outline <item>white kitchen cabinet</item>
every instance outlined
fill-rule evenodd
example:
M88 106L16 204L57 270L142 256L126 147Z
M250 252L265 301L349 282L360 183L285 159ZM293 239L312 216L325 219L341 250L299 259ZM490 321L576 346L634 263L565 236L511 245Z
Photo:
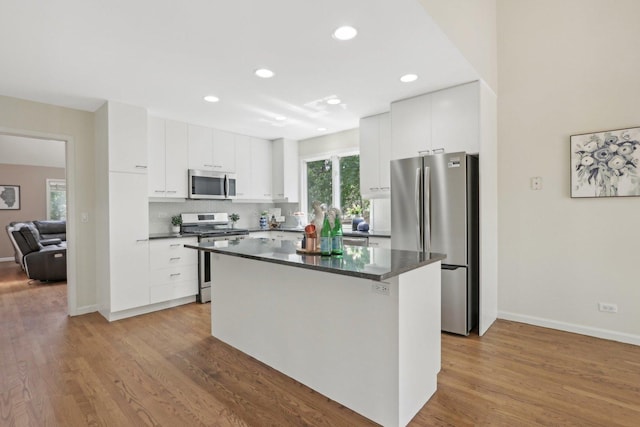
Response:
M194 169L221 172L235 172L235 141L236 135L232 133L196 125L188 125L188 169Z
M433 145L444 148L446 152L453 152L464 151L476 154L479 150L480 115L479 106L479 82L473 82L432 93L431 109L432 119L432 137Z
M360 185L362 197L367 199L378 198L388 198L390 195L390 173L389 173L391 153L391 134L390 113L385 113L361 119L359 131L360 139Z
M251 180L251 199L263 200L267 200L271 201L273 199L272 188L272 150L271 141L255 138L251 138L250 142Z
M108 273L109 281L110 313L142 306L149 304L149 279L148 225L147 176L134 173L110 172L108 180L109 190L108 242L109 246Z
M229 172L236 172L235 149L235 141L236 135L232 133L215 129L213 131L213 150L212 148L213 155L212 162L214 171Z
M294 203L299 202L299 175L298 142L294 140L284 139L278 139L272 142L272 147L273 195L275 201Z
M185 297L194 296L198 293L198 266L197 251L185 248L184 244L197 244L197 237L188 238L156 239L149 241L149 281L149 299L151 304L172 300Z
M391 154L391 159L398 159L418 156L420 152L424 152L432 149L431 130L431 98L429 94L426 94L391 103L391 139L392 143Z
M251 179L252 175L251 158L251 138L247 136L238 135L235 140L236 174L236 197L238 200L249 199L252 193L251 189L252 184Z
M376 237L370 236L368 239L368 246L371 247L375 247L382 248L391 249L391 239L388 237Z
M149 140L148 145L149 167L149 197L174 198L187 198L187 192L188 180L187 176L188 162L188 128L186 123L167 120L151 117L149 121Z
M147 158L147 114L144 108L117 103L109 101L106 105L108 119L106 132L108 136L108 171L128 172L142 174L146 174L148 165Z
M476 154L479 150L480 129L479 82L472 82L467 84L457 86L395 102L391 104L391 128L392 140L391 159L398 159L443 151L448 152L464 151Z
M213 138L213 129L201 126L191 125L188 125L188 169L205 170L213 170L213 146L212 142Z

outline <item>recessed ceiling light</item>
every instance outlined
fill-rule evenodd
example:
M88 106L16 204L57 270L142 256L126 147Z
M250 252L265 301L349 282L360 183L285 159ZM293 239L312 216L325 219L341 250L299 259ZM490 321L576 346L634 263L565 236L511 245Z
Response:
M419 77L415 74L406 74L402 76L401 75L400 80L401 82L405 82L406 83L416 81L418 78Z
M337 28L333 33L333 37L336 39L344 41L353 39L357 34L357 30L354 28L350 26L344 26Z
M208 102L214 103L219 101L219 98L213 95L209 95L204 97L204 100Z
M334 105L340 104L341 102L342 101L338 98L334 98L327 100L327 104Z
M318 127L317 130L320 131L325 131L328 129L324 127Z
M276 115L275 120L279 121L283 121L287 119L286 118L285 116L277 116Z
M262 78L270 78L274 76L275 74L274 72L268 69L262 68L260 69L255 70L255 75Z

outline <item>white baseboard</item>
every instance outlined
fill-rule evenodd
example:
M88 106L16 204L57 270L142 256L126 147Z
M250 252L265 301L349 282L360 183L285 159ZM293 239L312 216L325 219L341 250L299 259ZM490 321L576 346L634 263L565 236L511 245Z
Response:
M548 319L531 316L508 312L498 311L498 318L501 319L519 322L558 330L620 342L640 346L640 336L615 331L569 323Z
M111 312L103 310L96 310L110 322L153 312L186 304L196 302L196 296L195 296L184 297L169 301L152 304L146 306L115 312Z
M0 257L0 262L4 262L15 261L14 257L2 257L1 259Z
M95 312L99 311L97 305L89 305L87 306L77 307L75 313L69 315L74 316L82 315Z

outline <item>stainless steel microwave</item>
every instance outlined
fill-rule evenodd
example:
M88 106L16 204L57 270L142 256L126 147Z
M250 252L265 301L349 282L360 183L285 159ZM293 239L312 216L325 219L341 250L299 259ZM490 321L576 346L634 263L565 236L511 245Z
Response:
M188 181L189 185L188 194L188 199L231 199L236 197L236 178L235 174L228 173L189 169L188 174Z

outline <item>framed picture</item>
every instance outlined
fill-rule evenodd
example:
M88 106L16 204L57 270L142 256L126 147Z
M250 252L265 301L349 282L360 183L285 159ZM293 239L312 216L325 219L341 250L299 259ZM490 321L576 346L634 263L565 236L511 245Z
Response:
M0 185L0 210L20 210L20 186L14 185Z
M571 198L595 197L640 196L640 127L575 135L570 136L571 164Z

